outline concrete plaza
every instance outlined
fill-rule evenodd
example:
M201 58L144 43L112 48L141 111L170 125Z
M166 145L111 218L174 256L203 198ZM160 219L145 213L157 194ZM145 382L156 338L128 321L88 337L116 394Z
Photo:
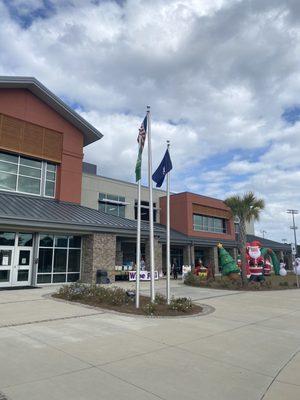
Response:
M127 316L54 300L46 296L53 288L0 291L0 396L13 400L114 400L118 399L213 400L279 400L283 399L296 400L300 399L300 290L246 293L185 287L181 282L172 282L172 292L177 296L190 296L199 304L203 303L214 307L216 311L208 315L197 317L161 319ZM157 285L162 292L166 282L161 281ZM148 284L142 284L143 291L148 293ZM124 288L131 285L123 283Z

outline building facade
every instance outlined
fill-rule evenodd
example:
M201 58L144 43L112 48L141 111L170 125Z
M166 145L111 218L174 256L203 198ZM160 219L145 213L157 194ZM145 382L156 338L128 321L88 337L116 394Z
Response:
M81 280L85 282L96 282L98 271L106 271L110 279L114 280L116 266L133 264L136 259L135 241L136 237L136 185L126 182L98 176L94 165L88 164L83 165L83 148L89 144L101 139L102 134L34 78L18 77L0 77L0 287L7 287L66 283ZM236 246L233 218L229 210L222 201L190 193L180 193L171 195L171 259L176 259L179 266L186 264L193 265L198 257L218 270L217 242L221 242L235 256ZM166 270L166 200L164 191L154 189L155 225L154 233L155 267L158 271ZM142 188L142 208L141 247L146 266L149 266L149 207L147 190Z

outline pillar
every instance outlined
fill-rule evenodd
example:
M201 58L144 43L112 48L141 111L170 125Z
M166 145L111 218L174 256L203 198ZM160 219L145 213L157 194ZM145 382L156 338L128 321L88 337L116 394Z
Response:
M116 243L116 265L120 266L123 265L123 259L122 244L120 240L117 240Z
M157 237L154 237L154 269L158 271L159 273L162 272L162 245L159 241ZM148 239L145 244L145 260L146 268L149 272L150 270L150 240Z
M89 235L83 237L82 254L82 262L81 281L88 283L96 283L96 271L100 269L108 271L108 276L111 281L114 281L114 273L116 262L116 235L112 234L102 234L98 233Z

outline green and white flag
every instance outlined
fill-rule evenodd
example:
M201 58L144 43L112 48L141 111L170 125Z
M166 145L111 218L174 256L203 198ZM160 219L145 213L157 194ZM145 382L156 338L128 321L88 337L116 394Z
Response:
M147 126L147 116L146 116L143 121L140 128L139 129L139 133L137 138L138 146L139 144L138 156L135 169L136 181L137 182L141 180L141 172L142 158L142 154L146 138Z

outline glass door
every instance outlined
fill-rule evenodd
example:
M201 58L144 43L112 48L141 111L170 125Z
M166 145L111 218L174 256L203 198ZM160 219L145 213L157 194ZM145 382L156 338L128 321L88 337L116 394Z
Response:
M13 261L13 252L14 248L1 246L0 251L0 287L4 287L11 286L12 273Z
M15 263L13 271L12 284L14 286L25 286L31 284L32 262L32 248L24 247L17 247L15 255Z

